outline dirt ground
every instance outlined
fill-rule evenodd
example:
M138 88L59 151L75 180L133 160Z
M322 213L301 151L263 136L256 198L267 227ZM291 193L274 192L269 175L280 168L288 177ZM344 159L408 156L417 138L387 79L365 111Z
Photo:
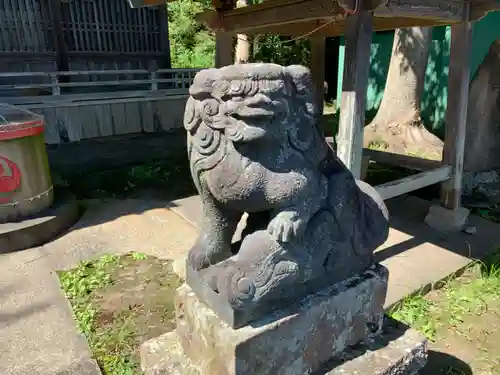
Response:
M174 293L181 281L172 270L170 261L165 261L138 253L131 253L120 257L107 255L91 262L84 262L74 269L60 273L61 283L71 302L79 328L86 336L93 353L104 375L139 375L139 353L140 345L147 340L165 333L175 328L174 317Z
M451 325L438 328L435 341L430 344L429 363L421 375L436 375L440 374L453 375L500 375L500 303L497 301L489 306L485 312L479 314L473 313L464 316L462 322L456 326Z
M424 297L420 296L409 298L393 313L393 317L406 323L419 330L429 338L429 357L428 364L420 375L500 375L500 273L495 266L491 266L487 271L479 271L475 268L468 271L461 277L448 283L441 289L433 291Z

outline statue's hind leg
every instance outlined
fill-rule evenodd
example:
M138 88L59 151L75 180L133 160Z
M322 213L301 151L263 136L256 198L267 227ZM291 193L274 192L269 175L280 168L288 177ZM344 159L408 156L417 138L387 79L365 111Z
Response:
M203 219L201 231L195 243L189 252L188 259L189 266L196 270L206 268L232 256L231 249L231 240L240 219L242 213L231 210L219 203L208 193L203 195Z

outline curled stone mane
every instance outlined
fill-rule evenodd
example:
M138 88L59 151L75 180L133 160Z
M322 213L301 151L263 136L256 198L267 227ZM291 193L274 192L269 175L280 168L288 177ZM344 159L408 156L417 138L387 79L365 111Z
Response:
M188 150L193 178L198 181L201 173L212 169L222 161L228 152L229 142L240 142L246 124L231 117L231 104L260 93L282 97L287 108L286 119L297 126L290 127L290 145L300 151L308 153L307 157L317 165L325 155L324 147L310 147L312 143L321 145L321 140L312 138L321 138L320 132L313 128L317 111L313 101L311 86L311 76L309 70L301 66L284 67L273 64L255 64L235 65L217 69L206 69L197 74L189 91L190 97L187 102L184 118L184 126L188 133Z

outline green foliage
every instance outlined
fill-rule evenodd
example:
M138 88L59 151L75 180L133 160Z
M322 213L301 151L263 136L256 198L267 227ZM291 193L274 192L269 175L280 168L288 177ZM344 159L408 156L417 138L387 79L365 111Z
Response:
M405 298L388 313L394 318L416 328L430 340L433 340L436 330L436 322L432 319L431 314L433 303L427 300L422 295L418 295Z
M309 66L310 60L310 46L307 38L300 38L296 40L288 37L273 35L262 35L260 36L256 36L256 40L254 40L254 56L252 60L262 62L270 62L282 65L288 65L297 64Z
M169 26L169 31L172 60L172 67L177 68L198 68L211 67L214 61L215 45L214 35L210 32L202 25L196 21L195 16L212 5L210 0L193 1L189 0L179 0L168 4Z
M211 0L178 0L168 4L169 30L172 64L172 68L204 68L213 66L215 53L215 35L203 25L197 22L195 18L196 14L211 8ZM271 62L283 65L299 64L308 66L310 59L310 50L307 38L301 38L297 40L287 37L272 35L262 35L256 36L253 44L254 50L252 61Z
M113 255L106 255L96 260L81 262L75 269L68 271L64 271L59 274L61 285L72 305L74 309L76 321L81 332L87 336L91 335L94 331L94 322L97 312L91 302L92 292L108 285L112 281L108 270L118 263L118 257Z

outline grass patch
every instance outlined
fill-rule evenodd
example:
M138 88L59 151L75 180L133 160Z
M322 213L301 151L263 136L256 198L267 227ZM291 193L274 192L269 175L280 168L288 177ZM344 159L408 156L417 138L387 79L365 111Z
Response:
M480 208L472 207L472 213L477 215L485 219L496 223L500 223L500 206L498 205L493 205L493 204L488 207L484 207Z
M419 295L408 297L398 304L390 311L389 315L393 318L417 329L430 340L434 340L436 329L436 322L433 318L432 311L433 313L434 304L430 301L426 300L424 296Z
M500 337L500 252L484 263L478 262L472 265L461 277L448 280L441 289L432 291L427 296L417 295L407 298L393 308L389 313L394 319L401 321L418 330L431 341L430 349L447 353L463 360L470 366L473 371L465 373L500 374L500 348L498 344ZM433 372L429 370L429 374L448 373L441 369L432 368ZM450 372L454 374L463 372Z
M71 304L79 330L86 336L94 356L105 375L141 375L139 367L139 349L140 343L174 329L174 308L173 301L175 289L180 285L180 280L172 270L170 262L147 256L141 253L130 253L122 256L106 255L94 260L83 262L73 269L58 273L62 287Z
M478 262L471 265L462 277L456 279L452 278L444 284L442 289L436 291L428 297L420 294L406 298L394 307L389 313L393 318L417 329L429 339L434 340L437 327L456 327L463 323L466 315L473 315L480 316L488 310L492 303L500 302L500 258L497 254L487 263Z

